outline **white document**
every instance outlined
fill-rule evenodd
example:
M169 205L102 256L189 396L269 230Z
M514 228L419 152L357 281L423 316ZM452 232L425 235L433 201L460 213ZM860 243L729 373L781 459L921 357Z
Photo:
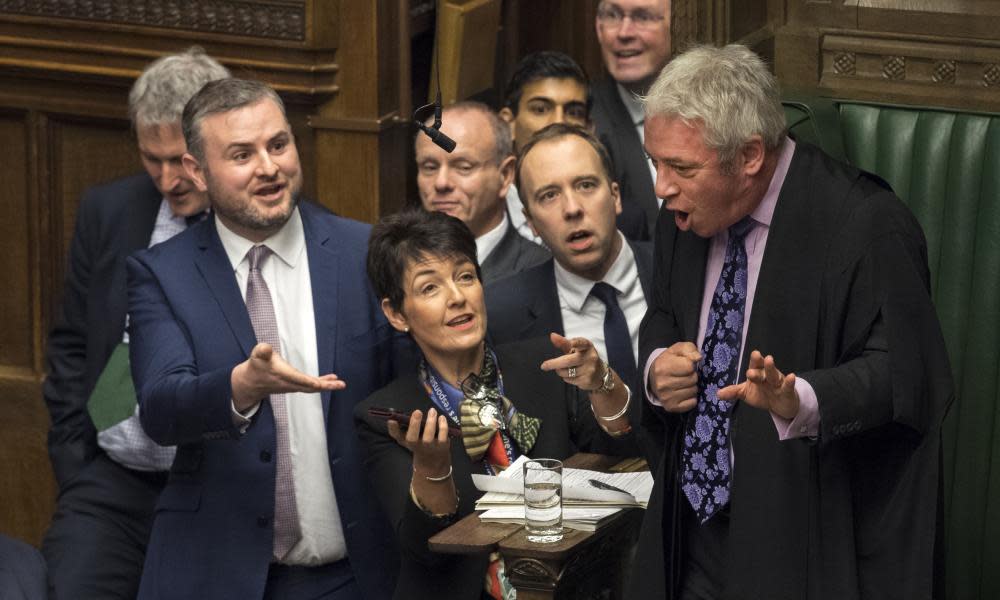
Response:
M653 487L653 478L649 471L626 473L605 473L581 469L563 468L563 497L564 505L596 506L635 506L646 507ZM522 455L498 476L472 474L473 482L480 491L488 492L476 503L477 510L515 504L523 504L523 463L530 459ZM589 482L596 480L623 490L619 492L598 488Z

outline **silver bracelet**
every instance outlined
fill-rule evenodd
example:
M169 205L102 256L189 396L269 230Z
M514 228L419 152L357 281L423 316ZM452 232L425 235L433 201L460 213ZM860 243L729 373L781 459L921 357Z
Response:
M608 422L614 421L625 415L629 406L631 398L631 391L628 385L622 382L627 395L625 404L619 412L611 416L601 416L597 414L593 407L593 403L591 403L591 410L595 417L603 421Z
M423 476L426 480L432 482L442 482L452 477L453 473L453 468L450 464L448 472L444 475L439 477ZM414 467L414 473L416 473L416 469Z

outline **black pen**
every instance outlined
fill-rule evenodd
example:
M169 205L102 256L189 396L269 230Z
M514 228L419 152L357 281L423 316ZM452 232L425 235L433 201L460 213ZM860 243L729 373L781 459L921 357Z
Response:
M600 489L610 491L618 492L629 496L635 498L632 494L622 489L599 480L593 479L588 479L589 483L593 486Z

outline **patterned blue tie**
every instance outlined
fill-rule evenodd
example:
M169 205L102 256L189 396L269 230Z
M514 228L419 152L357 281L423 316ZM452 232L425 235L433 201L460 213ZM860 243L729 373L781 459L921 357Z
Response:
M742 334L747 287L747 256L743 240L754 224L749 216L730 227L724 264L713 296L701 351L703 358L698 370L698 396L696 409L688 414L684 436L682 489L700 522L704 523L729 502L730 486L730 461L728 440L731 404L717 398L717 390L736 382Z

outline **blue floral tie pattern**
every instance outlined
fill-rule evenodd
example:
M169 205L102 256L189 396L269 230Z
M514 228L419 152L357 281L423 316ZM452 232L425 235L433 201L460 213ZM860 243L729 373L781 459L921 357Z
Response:
M736 382L747 289L747 256L743 240L754 224L749 216L730 227L724 264L711 303L704 340L701 348L702 360L698 369L698 389L697 406L687 417L684 435L682 489L700 522L704 523L729 502L730 486L729 426L731 404L717 398L717 390Z

